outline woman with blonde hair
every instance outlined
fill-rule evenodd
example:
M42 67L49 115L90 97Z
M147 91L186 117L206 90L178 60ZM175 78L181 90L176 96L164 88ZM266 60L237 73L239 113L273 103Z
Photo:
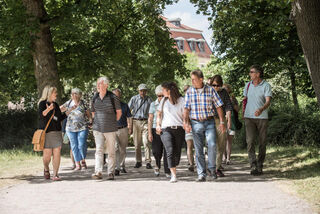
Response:
M67 111L68 113L69 111L66 126L66 132L70 141L70 143L74 159L75 159L76 166L75 170L88 169L85 161L87 150L88 125L88 122L92 124L91 114L84 102L81 98L82 96L82 92L79 88L74 88L71 92L71 97L72 99L68 101L61 106L61 112ZM81 166L80 164L81 161Z
M52 116L52 118L46 132L45 142L44 147L43 153L44 175L44 179L50 179L50 175L49 166L51 160L51 156L53 156L52 164L53 166L53 175L52 180L57 181L61 180L58 174L60 164L61 154L61 147L63 139L62 140L61 125L61 121L66 118L66 114L61 113L58 103L55 102L57 98L58 92L56 87L49 86L45 86L43 90L42 95L38 103L39 123L39 129L44 129Z

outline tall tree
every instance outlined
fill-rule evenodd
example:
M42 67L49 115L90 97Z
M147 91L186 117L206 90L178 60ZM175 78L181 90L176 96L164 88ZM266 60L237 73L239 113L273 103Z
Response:
M24 5L20 1L10 0L0 2L0 29L2 33L0 37L0 67L1 73L0 78L4 80L10 76L13 86L17 76L25 81L20 81L16 88L25 88L29 85L28 90L20 90L20 95L24 96L37 86L39 91L48 83L59 85L59 81L70 87L79 87L83 89L90 87L92 82L100 75L107 75L111 80L113 86L122 88L125 95L129 96L136 92L137 85L142 82L157 84L164 80L173 79L175 75L185 75L184 58L173 46L174 42L170 37L164 21L160 17L165 4L173 2L169 0L154 0L146 1L124 0L115 1L111 0L100 1L96 0L81 1L77 0L23 0ZM29 74L33 66L36 71L36 79Z
M320 0L294 0L292 3L292 12L291 14L297 28L297 30L304 54L305 58L315 91L317 98L319 107L320 105Z

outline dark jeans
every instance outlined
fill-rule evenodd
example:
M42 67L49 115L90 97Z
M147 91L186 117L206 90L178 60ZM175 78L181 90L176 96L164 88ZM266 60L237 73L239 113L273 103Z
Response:
M168 127L167 128L162 130L161 139L165 147L167 154L168 168L173 168L179 165L181 154L181 150L183 143L185 140L185 132L183 128L179 127L176 129Z
M168 166L167 157L166 159L167 154L163 144L161 140L160 135L156 134L156 130L154 127L152 130L153 141L152 142L152 152L154 157L156 161L156 165L159 170L161 167L161 160L163 156L164 168L164 172L166 173L170 173Z
M268 119L257 119L245 118L246 135L247 147L250 164L252 169L257 168L262 169L266 154L266 141L267 135ZM255 143L256 139L258 139L259 144L259 148L258 161L256 158L255 147Z

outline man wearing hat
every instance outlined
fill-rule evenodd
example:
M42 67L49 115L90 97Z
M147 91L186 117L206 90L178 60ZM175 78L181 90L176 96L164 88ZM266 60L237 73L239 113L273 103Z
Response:
M147 169L152 169L151 162L151 144L148 140L148 114L150 106L152 102L151 98L147 96L147 88L146 84L140 84L138 87L139 94L132 97L129 102L128 105L132 113L133 123L133 139L135 147L136 164L134 168L140 168L142 165L142 160L141 147L143 142L145 153L145 160Z

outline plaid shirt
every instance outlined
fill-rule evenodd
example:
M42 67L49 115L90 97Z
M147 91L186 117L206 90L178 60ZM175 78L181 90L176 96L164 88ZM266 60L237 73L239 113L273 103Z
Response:
M195 89L196 88L190 87L186 93L185 98L185 105L184 107L190 110L190 118L196 120L204 120L211 116L214 116L214 106L217 108L222 106L224 104L223 103L216 91L213 89L215 88L205 85L202 92L198 93L199 92Z

